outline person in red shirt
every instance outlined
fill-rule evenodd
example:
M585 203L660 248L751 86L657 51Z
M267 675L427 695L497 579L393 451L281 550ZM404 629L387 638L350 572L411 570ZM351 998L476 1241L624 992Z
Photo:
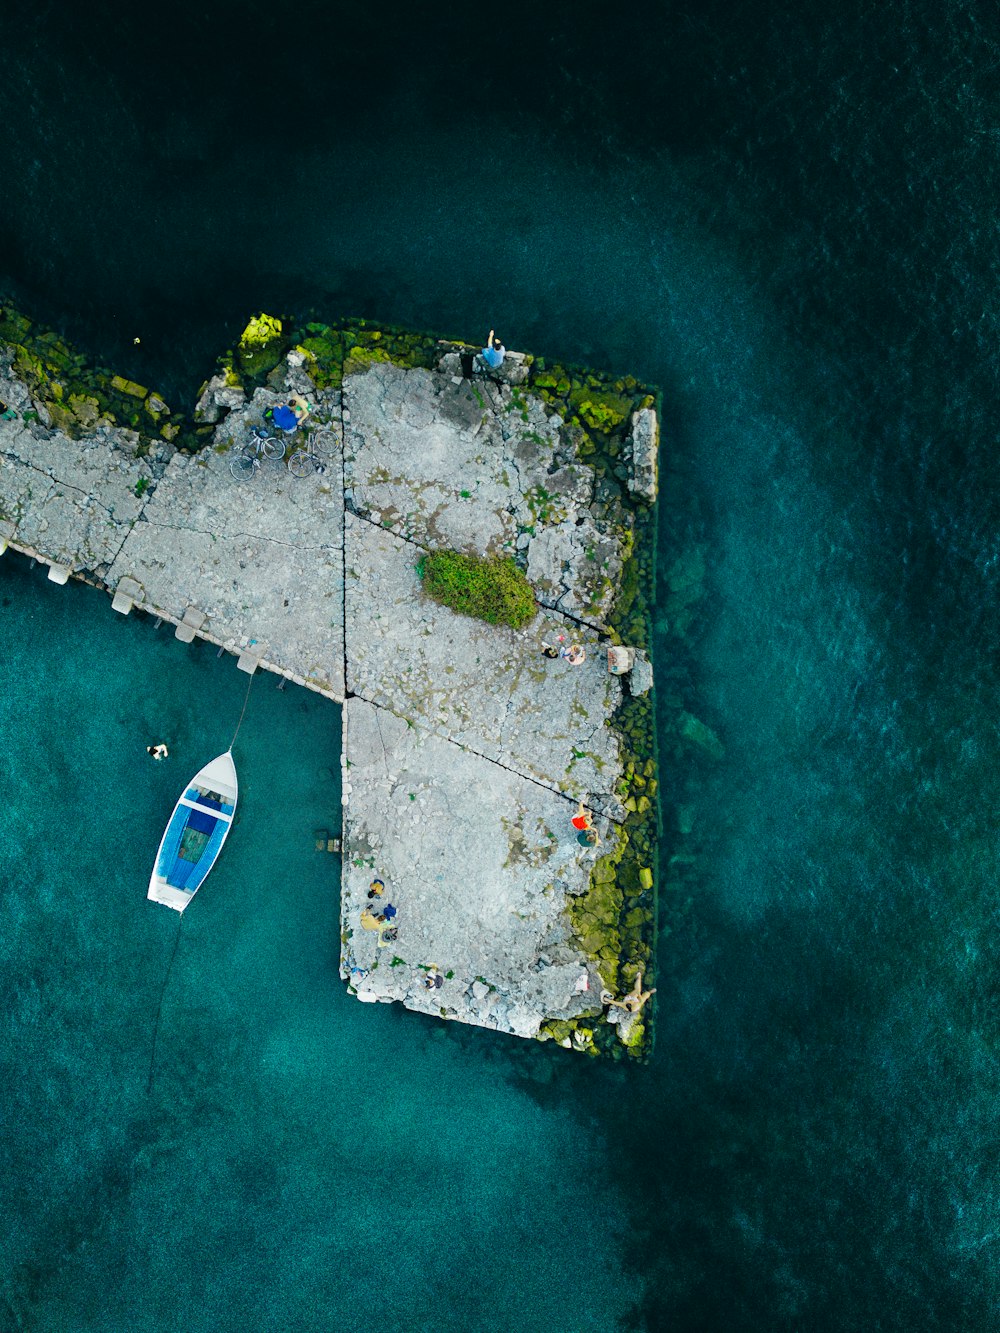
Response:
M571 821L574 828L580 831L586 830L592 828L592 820L581 799L577 810Z

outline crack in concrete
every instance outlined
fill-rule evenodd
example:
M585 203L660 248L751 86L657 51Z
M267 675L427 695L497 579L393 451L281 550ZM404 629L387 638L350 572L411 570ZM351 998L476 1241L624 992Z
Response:
M392 776L389 770L387 755L387 748L383 734L380 714L376 711L376 723L378 728L380 740L382 746L383 764L387 781L392 785Z
M113 511L108 509L80 487L54 476L44 468L22 457L4 454L8 461L44 478L51 489L63 487L91 499L108 513L109 517L113 517Z
M366 515L354 509L350 509L351 517L367 523L371 526L390 535L398 540L403 541L421 550L429 553L431 549L412 537L397 533L382 523L377 523ZM345 522L345 546L346 544L346 520ZM348 511L345 505L345 516Z
M182 524L172 524L151 519L145 519L149 526L170 531L191 533L211 537L215 542L246 541L262 541L291 550L312 551L320 552L332 550L342 554L342 548L332 544L304 544L300 542L282 541L263 533L241 532L230 533L220 536L213 532Z
M25 468L46 478L52 488L62 488L76 492L104 511L112 522L126 526L131 532L131 527L144 516L146 508L158 485L157 479L151 478L141 497L135 497L141 500L139 513L135 519L121 519L116 517L113 509L104 504L93 494L67 480L52 474L40 466L17 454L12 454L5 450L0 450L0 456L13 465ZM58 437L58 432L53 431L50 437L46 437L45 442ZM32 435L32 439L39 438Z
M361 699L375 709L384 710L406 722L414 728L479 758L515 776L566 800L568 804L574 804L579 799L563 792L555 785L545 781L533 774L511 766L467 744L462 743L450 737L396 713L392 708L359 691L355 691L353 696ZM607 817L618 823L624 822L616 818L611 813ZM588 805L597 814L603 813ZM614 795L611 792L601 794Z

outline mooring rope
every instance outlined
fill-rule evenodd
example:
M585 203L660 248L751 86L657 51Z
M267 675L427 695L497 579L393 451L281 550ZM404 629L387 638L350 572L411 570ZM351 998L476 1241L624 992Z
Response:
M238 724L229 748L230 752L234 746L240 730L244 717L249 699L250 691L252 687L254 677L251 675L249 680L243 705Z
M164 979L155 1019L150 1062L147 1084L147 1096L152 1090L154 1075L156 1051L161 1015L167 987L179 944L183 916L179 914L174 944Z

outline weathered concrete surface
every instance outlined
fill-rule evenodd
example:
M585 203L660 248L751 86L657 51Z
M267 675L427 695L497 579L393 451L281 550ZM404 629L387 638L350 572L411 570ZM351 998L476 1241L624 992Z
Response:
M348 376L344 381L345 431L345 480L349 506L392 532L430 547L445 546L481 555L526 551L529 575L541 603L598 626L610 610L622 564L621 525L629 521L627 513L596 513L594 470L578 457L577 446L558 415L550 414L543 402L507 384L481 379L472 381L421 369L405 370L390 364L376 364L365 373Z
M113 564L109 582L130 576L143 587L146 604L179 620L188 606L198 607L208 617L203 631L235 652L255 641L254 652L269 666L342 700L343 696L343 494L339 453L332 455L324 473L297 479L288 472L285 461L266 463L252 480L237 483L230 474L228 441L243 442L266 404L255 395L254 403L240 414L233 413L216 431L217 445L194 457L175 456Z
M344 853L341 972L362 1000L400 1001L408 1008L532 1038L545 1020L602 1014L602 978L572 937L564 914L568 895L585 891L596 852L580 846L570 821L575 805L558 795L360 699L348 699L344 709ZM383 910L386 902L395 907L396 938L381 942L381 932L361 924L366 909ZM368 888L376 875L386 883L383 898L369 901ZM614 847L615 825L604 822L602 852ZM440 988L427 988L429 969L436 969L443 980Z
M606 724L621 699L621 683L609 674L595 634L552 612L542 612L523 632L484 623L456 613L424 596L415 567L422 549L363 519L348 513L345 531L347 689L514 771L602 808L621 810L613 789L621 774L617 736ZM567 643L578 640L589 650L586 661L578 667L542 656L541 642L555 642L561 633Z
M139 436L135 431L101 425L76 442L38 422L26 423L18 417L0 421L0 518L19 542L51 561L104 577L144 507L144 500L135 492L154 485L175 450L163 442L147 457L138 456ZM4 365L0 364L0 399L24 411L30 409L30 396Z

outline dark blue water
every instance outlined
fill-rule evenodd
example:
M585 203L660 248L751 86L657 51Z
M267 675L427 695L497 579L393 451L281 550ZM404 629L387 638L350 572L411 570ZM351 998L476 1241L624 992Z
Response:
M19 844L6 836L0 866L11 914L6 1050L9 1058L7 1303L21 1327L47 1329L245 1328L254 1316L265 1328L992 1329L997 1303L1000 962L997 950L997 430L997 14L968 0L829 7L702 5L550 6L529 13L229 5L147 14L114 5L18 12L4 25L2 283L101 362L188 399L250 309L360 315L471 337L496 325L510 345L639 375L664 386L666 450L657 623L665 837L657 1054L648 1069L611 1069L347 1004L334 982L335 924L321 886L249 920L240 949L237 882L215 884L197 939L182 939L167 1000L203 1006L163 1044L166 1077L145 1103L140 1034L162 977L163 948L116 867L109 912L69 913L55 853L33 824L38 871L21 887ZM54 594L4 569L4 698L31 681L32 726L7 704L4 735L70 809L87 887L110 862L69 763L42 764L64 745L62 642L46 619L18 653L41 598L57 596L96 665L117 632L81 589ZM148 626L126 630L154 720L172 698ZM294 778L312 723L282 758L283 714L260 712L250 741ZM126 696L95 699L92 738L134 753ZM677 740L679 707L711 724L726 748L720 761ZM703 558L705 595L686 611L671 592L671 574ZM32 983L54 997L46 1028L31 1007ZM192 1099L180 1133L168 1113L175 1090ZM273 1016L254 988L288 985ZM205 665L214 699L238 687ZM179 1237L180 1267L169 1264L162 1230ZM275 953L278 923L294 938Z

